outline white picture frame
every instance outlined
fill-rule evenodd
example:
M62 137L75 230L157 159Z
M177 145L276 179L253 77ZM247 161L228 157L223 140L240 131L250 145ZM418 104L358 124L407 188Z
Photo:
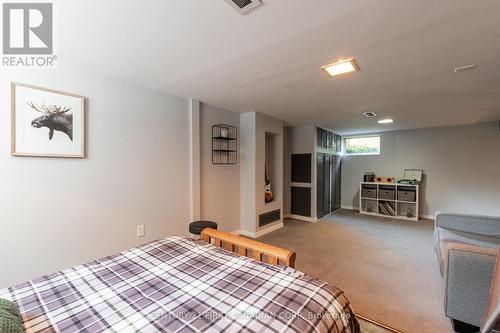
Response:
M53 157L72 158L85 158L85 98L81 95L15 82L11 82L12 130L12 146L11 152L13 156Z

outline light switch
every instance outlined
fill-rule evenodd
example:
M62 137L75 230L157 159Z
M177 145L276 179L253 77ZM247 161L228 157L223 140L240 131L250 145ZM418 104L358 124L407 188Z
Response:
M145 235L145 226L143 225L138 225L137 228L137 237L144 237Z

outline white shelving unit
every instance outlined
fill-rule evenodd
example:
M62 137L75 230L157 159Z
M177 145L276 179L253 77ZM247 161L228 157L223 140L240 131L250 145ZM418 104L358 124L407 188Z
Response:
M369 182L361 182L360 185L359 214L378 216L411 221L419 221L419 185L401 184L373 183ZM400 200L400 192L412 192L415 191L415 201ZM379 206L387 203L392 208L391 212L396 214L385 214L384 210ZM392 190L394 192L394 196L383 195ZM369 197L364 197L363 194L368 194L365 192L369 192ZM409 213L412 217L407 217ZM362 191L366 189L371 191Z

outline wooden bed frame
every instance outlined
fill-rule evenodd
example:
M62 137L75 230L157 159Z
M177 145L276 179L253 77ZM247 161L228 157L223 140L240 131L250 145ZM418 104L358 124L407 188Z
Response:
M223 232L209 228L205 228L201 234L201 239L221 248L238 254L242 256L246 256L262 262L266 262L273 265L283 264L292 268L295 268L296 253L290 250L270 245L257 241Z

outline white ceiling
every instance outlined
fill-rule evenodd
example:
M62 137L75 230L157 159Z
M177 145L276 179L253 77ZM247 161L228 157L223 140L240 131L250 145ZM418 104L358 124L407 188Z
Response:
M222 0L84 0L57 1L58 23L59 59L84 67L96 72L181 96L190 97L237 112L256 110L282 119L291 124L317 123L343 133L453 125L500 120L500 0L264 0L264 5L246 16L240 16ZM327 78L319 69L340 57L356 57L362 71L335 78ZM394 117L395 124L382 126L360 114L365 111L374 111L384 117ZM475 72L454 73L453 68L472 64L479 65Z

